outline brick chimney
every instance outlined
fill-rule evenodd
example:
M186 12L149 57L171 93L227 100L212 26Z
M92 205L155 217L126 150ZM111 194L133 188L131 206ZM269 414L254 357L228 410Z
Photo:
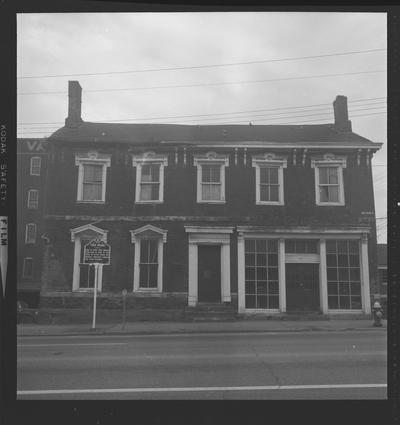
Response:
M65 121L65 127L78 127L83 121L81 117L81 99L82 89L78 81L68 81L68 115Z
M336 130L340 132L352 132L352 127L351 122L348 118L347 97L345 96L338 95L333 103L335 124L334 125Z

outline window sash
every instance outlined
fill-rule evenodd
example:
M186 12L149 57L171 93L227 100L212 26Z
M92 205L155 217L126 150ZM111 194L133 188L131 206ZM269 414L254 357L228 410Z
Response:
M33 189L28 191L28 208L31 209L37 209L38 207L39 195L39 191L35 189Z
M27 225L26 223L26 228L25 243L35 243L36 241L36 224L32 223L28 223Z
M33 276L33 259L31 258L24 258L23 263L23 277L29 278Z
M317 166L318 184L318 203L322 204L327 203L339 204L343 202L343 184L341 174L341 168L338 166Z
M30 161L30 173L31 175L40 176L41 168L41 158L39 157L32 157Z
M139 288L152 289L158 287L158 247L159 243L158 239L142 239L140 243L140 250L139 273Z
M217 201L224 201L224 187L223 180L224 166L220 164L200 164L200 180L198 188L199 192L200 190L199 197L200 201L210 202Z
M162 177L163 169L160 163L152 163L148 164L142 164L140 167L140 172L138 175L137 190L139 191L138 196L139 202L160 202L162 199L162 187L163 175Z

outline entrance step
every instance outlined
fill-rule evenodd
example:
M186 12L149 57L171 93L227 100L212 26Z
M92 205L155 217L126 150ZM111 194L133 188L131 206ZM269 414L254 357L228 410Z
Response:
M200 303L195 306L189 306L185 307L184 314L184 320L191 321L233 321L237 319L237 310L236 306L229 304Z

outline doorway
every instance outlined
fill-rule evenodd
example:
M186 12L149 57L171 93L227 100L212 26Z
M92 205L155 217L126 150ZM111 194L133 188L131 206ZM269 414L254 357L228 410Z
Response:
M286 264L286 302L287 312L317 312L320 310L319 285L319 264L297 263Z
M198 245L198 301L200 302L221 303L221 245Z

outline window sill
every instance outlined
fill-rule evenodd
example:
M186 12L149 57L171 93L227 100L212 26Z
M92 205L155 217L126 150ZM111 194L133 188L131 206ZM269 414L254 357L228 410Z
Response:
M162 204L163 202L164 201L156 200L153 200L149 201L135 201L135 204L143 204L147 205L156 204Z
M77 200L76 203L79 204L88 204L105 205L105 201L97 200L99 201L91 201L81 200Z
M328 314L340 314L344 313L345 314L358 314L363 313L363 310L361 309L328 309Z
M256 205L265 205L280 206L284 206L284 203L280 202L274 202L270 201L272 202L266 201L256 201Z
M140 288L138 289L133 291L134 294L143 295L149 295L162 294L162 290L161 290L157 288Z
M281 313L280 309L265 309L249 308L245 308L244 311L244 313L272 313L276 314L277 313Z
M345 203L338 203L326 202L320 203L322 202L317 202L316 205L319 206L345 206Z
M221 201L223 200L217 201L206 201L198 200L197 203L206 204L226 204L226 201Z

